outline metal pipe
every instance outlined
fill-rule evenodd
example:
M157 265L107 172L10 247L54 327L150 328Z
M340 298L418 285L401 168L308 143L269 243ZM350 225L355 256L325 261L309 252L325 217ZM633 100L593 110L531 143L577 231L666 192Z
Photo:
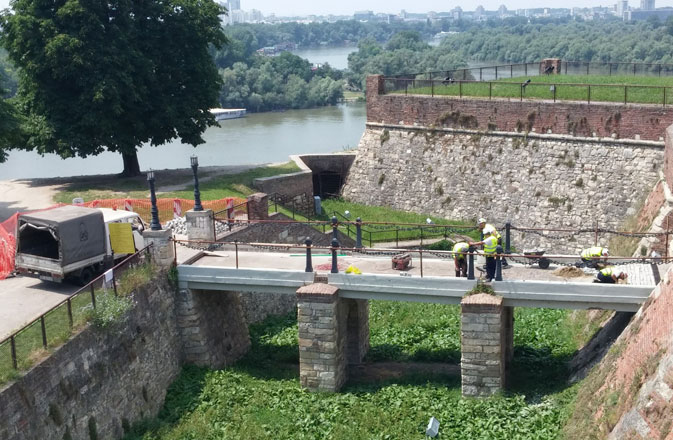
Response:
M47 345L46 326L44 316L43 314L40 318L41 328L42 336L42 340L44 349L47 349Z

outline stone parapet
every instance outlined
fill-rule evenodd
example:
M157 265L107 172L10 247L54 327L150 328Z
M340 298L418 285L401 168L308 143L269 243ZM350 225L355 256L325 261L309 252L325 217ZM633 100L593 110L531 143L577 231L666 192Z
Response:
M463 396L480 397L488 397L505 388L507 358L512 351L507 347L510 340L507 327L508 314L502 304L502 297L485 294L476 294L464 298L461 303L461 380Z
M153 261L160 266L165 267L171 266L175 260L175 251L174 244L172 240L172 230L161 230L155 231L146 229L143 234L145 245L153 244L150 249Z
M214 214L212 210L208 209L207 210L199 211L190 210L185 213L187 234L188 241L216 241L215 231Z

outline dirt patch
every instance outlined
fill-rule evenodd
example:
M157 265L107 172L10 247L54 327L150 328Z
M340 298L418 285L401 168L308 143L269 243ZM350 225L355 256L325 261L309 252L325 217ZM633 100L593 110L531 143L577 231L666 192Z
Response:
M349 366L349 380L353 383L366 383L377 382L400 378L411 375L441 375L460 376L460 365L447 363L393 362L376 362Z
M575 267L562 267L557 269L552 272L553 275L565 278L575 278L588 276L579 268Z

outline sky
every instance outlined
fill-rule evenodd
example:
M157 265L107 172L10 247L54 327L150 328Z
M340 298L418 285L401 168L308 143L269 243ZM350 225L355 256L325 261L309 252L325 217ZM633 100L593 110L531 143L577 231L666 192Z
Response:
M426 12L430 11L441 12L448 11L459 5L464 11L473 11L479 4L488 10L495 10L503 3L510 9L545 7L566 7L613 6L617 0L505 0L469 0L455 1L425 0L335 0L325 1L287 0L283 1L275 0L241 0L241 8L245 10L256 9L267 15L273 13L280 16L314 15L352 15L355 10L371 10L375 12L398 13L403 9L409 12ZM673 7L673 0L655 0L656 7ZM634 8L640 7L640 0L629 0L629 5ZM8 7L10 0L0 0L0 10Z

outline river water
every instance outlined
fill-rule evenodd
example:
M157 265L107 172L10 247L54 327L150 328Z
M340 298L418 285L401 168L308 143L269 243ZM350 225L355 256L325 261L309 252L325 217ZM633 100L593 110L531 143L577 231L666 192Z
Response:
M348 63L347 58L349 54L358 50L357 47L323 47L318 48L293 50L292 53L306 59L315 64L327 62L333 68L342 70L348 68Z
M348 103L335 106L304 110L295 110L249 114L243 118L220 121L220 127L209 127L204 134L205 143L195 148L176 141L160 147L145 146L139 149L138 154L141 170L188 168L190 163L189 157L194 154L198 155L200 166L220 166L254 164L287 161L290 154L327 153L356 148L365 128L366 109L364 103ZM104 153L93 157L64 159L52 154L42 157L35 152L12 151L6 163L0 164L0 180L119 173L123 168L121 155L114 153Z

